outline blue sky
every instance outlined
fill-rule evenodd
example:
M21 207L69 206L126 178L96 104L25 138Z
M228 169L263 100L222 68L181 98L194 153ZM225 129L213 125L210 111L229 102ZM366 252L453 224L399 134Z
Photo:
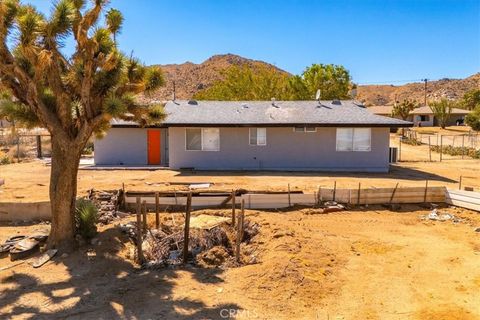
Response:
M344 65L350 71L354 81L358 83L400 83L416 79L462 78L480 71L480 0L331 0L327 1L235 0L112 0L110 6L120 9L126 18L119 40L121 50L132 52L147 64L181 63L187 61L199 63L214 54L231 53L272 63L292 73L300 73L307 66L313 63L331 63ZM42 12L48 12L49 0L23 0L36 5Z

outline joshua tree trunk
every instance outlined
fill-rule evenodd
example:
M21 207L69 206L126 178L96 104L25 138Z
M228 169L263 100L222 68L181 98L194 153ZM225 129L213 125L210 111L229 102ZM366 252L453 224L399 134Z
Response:
M52 156L50 186L50 195L52 219L52 227L49 238L49 247L54 247L63 251L69 251L73 249L74 245L75 221L75 207L77 188L77 174L82 147L78 145L73 141L66 141L58 138L52 135Z

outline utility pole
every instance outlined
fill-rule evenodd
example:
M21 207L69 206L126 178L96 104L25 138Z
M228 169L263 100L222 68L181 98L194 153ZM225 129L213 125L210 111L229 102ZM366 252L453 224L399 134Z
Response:
M428 79L426 78L421 80L424 81L424 104L426 107L427 103L427 85Z

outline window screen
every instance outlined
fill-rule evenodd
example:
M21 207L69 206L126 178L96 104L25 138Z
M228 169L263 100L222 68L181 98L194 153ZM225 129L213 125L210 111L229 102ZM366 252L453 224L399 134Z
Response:
M371 128L337 128L336 141L336 151L357 151L362 152L367 151L371 151Z
M186 131L186 151L219 151L220 146L219 128L198 128L192 129L188 128Z
M336 137L336 150L339 151L352 151L353 147L352 143L353 139L353 133L354 129L352 128L337 128Z
M250 145L266 145L266 128L250 128L250 138L249 136Z
M205 128L204 130L203 128L202 150L207 151L218 151L220 146L219 132L219 128Z
M353 147L353 151L370 151L371 149L371 129L369 128L355 128L354 131Z
M201 133L202 129L186 129L186 150L202 150L202 144Z

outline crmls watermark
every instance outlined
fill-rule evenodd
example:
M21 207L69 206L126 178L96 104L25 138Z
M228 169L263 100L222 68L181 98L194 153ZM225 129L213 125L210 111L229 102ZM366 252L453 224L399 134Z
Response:
M259 318L259 314L255 311L253 310L233 309L221 309L220 312L220 317L224 319L254 319Z

